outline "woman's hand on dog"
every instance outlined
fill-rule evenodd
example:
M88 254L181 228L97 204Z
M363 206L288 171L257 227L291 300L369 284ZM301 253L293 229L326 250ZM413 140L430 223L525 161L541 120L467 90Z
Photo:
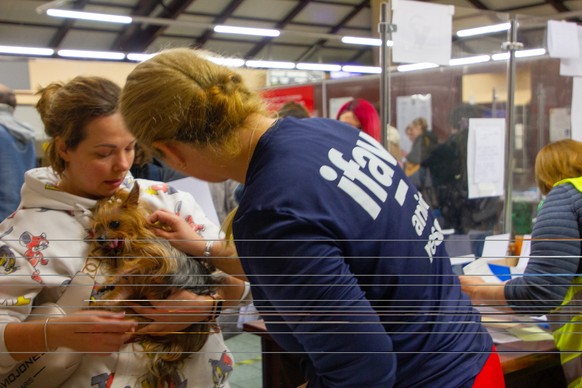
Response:
M118 313L102 310L84 310L64 317L51 318L47 324L46 334L47 338L47 343L50 348L66 347L79 352L96 354L102 356L106 356L118 351L126 343L131 340L137 328L137 322L125 319L125 313Z
M151 214L148 220L153 227L152 230L156 235L169 241L175 248L193 256L201 256L205 248L206 241L197 233L193 229L186 221L179 216L165 210L158 210Z
M179 290L166 298L166 300L151 300L152 307L140 305L135 303L127 303L137 314L152 321L138 330L138 334L161 335L166 335L181 331L185 329L194 323L208 320L214 303L213 299L208 296L199 295L187 290Z
M190 225L183 218L165 210L158 210L151 214L148 220L153 227L152 229L156 236L166 239L177 249L191 256L203 257L207 241L194 231ZM237 254L234 244L228 244L224 241L217 241L213 244L210 257L205 257L212 265L224 272L243 280L247 280L239 260Z

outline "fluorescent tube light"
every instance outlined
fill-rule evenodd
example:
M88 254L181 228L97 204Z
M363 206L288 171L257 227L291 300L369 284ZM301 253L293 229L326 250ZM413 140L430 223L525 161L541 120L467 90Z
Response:
M154 52L154 54L134 53L128 53L126 57L128 60L140 62L147 60L156 55Z
M539 48L537 49L519 50L515 52L516 57L520 58L525 57L538 56L545 55L547 51L543 48Z
M510 54L506 52L507 53L501 53L493 54L492 56L492 60L497 61L501 60L505 60L509 59Z
M470 57L460 58L450 59L449 64L450 66L454 66L470 64L480 63L489 61L492 58L488 55L480 55L478 56L474 56Z
M67 10L53 9L48 9L46 12L48 16L67 18L86 20L105 22L115 23L128 24L132 23L132 18L128 16L122 16L107 14L84 12Z
M237 58L233 58L215 57L210 56L205 58L212 62L223 66L230 67L241 67L245 65L245 60L243 59Z
M280 31L273 29L252 28L221 25L214 26L214 31L218 33L226 33L248 35L256 36L277 37L280 35Z
M455 34L459 37L466 37L485 34L493 33L495 32L506 31L510 29L510 23L503 23L499 24L474 28L460 30Z
M379 74L381 73L381 69L380 67L368 66L362 66L346 65L342 67L342 71L344 72L355 73L362 73Z
M342 42L348 44L364 45L377 46L381 46L381 39L373 38L356 37L352 36L343 36L341 39ZM387 41L387 46L392 46L394 42L390 41Z
M64 57L80 58L97 59L122 60L125 58L125 54L120 52L91 51L79 50L74 50L64 49L57 52L58 55Z
M297 69L301 70L324 71L328 71L332 72L341 71L341 65L334 64L330 64L308 63L297 63L296 66Z
M295 63L291 62L274 61L252 60L248 60L244 63L247 67L260 68L286 69L295 69Z
M349 78L357 76L357 74L340 71L338 72L330 72L329 76L331 80L332 79L340 79Z
M24 47L18 46L0 46L0 53L12 54L29 55L50 56L54 54L54 50L47 48Z
M398 72L403 72L419 70L425 69L434 68L438 67L438 65L433 63L413 63L415 64L411 64L401 65L397 67Z
M537 56L545 55L546 51L544 48L536 48L538 49L519 50L515 52L515 57L518 58ZM492 60L496 61L509 59L510 54L507 52L504 53L492 54Z

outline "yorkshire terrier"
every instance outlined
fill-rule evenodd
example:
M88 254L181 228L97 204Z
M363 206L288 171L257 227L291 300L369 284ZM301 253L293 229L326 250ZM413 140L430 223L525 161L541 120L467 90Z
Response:
M104 260L111 270L105 291L94 305L110 309L122 309L128 312L128 317L141 321L149 320L136 314L127 304L128 300L137 301L141 304L151 306L148 300L163 300L178 290L187 289L199 295L211 295L215 293L221 277L214 274L215 269L196 259L187 256L182 252L172 247L168 241L157 237L148 226L147 218L149 211L139 200L139 184L135 182L132 191L120 190L113 196L99 201L93 213L88 241L90 245L90 256ZM194 323L181 333L162 335L143 335L139 339L144 351L149 360L147 367L148 373L143 379L156 387L167 386L178 374L178 370L191 353L199 351L206 342L208 335L216 331L218 327L208 322Z

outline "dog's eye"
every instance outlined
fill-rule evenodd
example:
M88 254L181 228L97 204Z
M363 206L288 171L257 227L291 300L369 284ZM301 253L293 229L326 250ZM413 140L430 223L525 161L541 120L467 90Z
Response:
M118 229L120 226L120 221L118 220L114 220L109 223L109 227L112 229Z

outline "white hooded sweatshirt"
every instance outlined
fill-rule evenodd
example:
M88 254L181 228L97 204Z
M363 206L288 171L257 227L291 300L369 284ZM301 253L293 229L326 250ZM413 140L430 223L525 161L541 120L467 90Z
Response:
M6 349L4 334L5 323L26 321L34 307L49 302L57 302L71 281L84 267L88 249L87 238L91 212L97 202L60 191L56 186L58 179L51 168L38 168L27 171L22 189L22 200L18 210L0 224L0 388L20 386L14 382L17 376L8 374L18 363ZM119 352L107 357L87 354L75 361L76 369L61 387L137 387L140 376L145 373L146 357L139 353L140 345L135 343L125 345ZM202 349L187 360L181 371L181 381L175 382L174 387L229 387L228 378L233 368L233 358L223 340L221 333L211 335ZM138 179L140 190L140 201L146 202L154 209L166 209L195 222L200 234L207 239L219 238L220 230L205 215L201 208L189 193L177 191L165 183ZM28 381L27 387L51 387L46 378L41 381ZM129 189L133 186L134 179L129 172L122 186ZM98 285L101 277L97 276L89 286Z

